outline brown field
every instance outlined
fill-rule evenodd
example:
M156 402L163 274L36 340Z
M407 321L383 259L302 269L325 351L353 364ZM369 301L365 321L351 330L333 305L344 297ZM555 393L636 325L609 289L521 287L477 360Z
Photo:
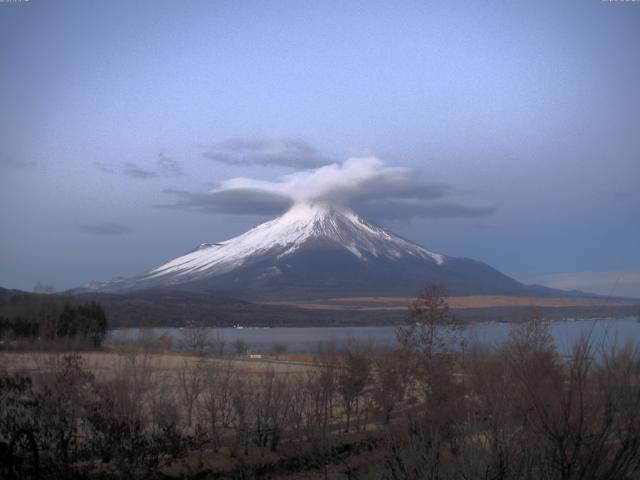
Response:
M571 298L567 297L553 298L520 297L502 296L492 295L494 296L468 296L448 297L448 303L451 309L467 309L505 307L603 307L640 305L640 300L631 300L599 298ZM265 302L265 304L294 306L305 309L357 311L404 311L415 299L411 297L371 296L373 297L342 297L301 302L297 301L281 301Z
M197 365L216 367L227 366L244 375L258 375L273 369L279 374L302 374L314 368L311 356L282 355L279 361L272 358L255 359L243 358L216 358L165 352L151 353L136 349L119 348L109 351L77 353L82 359L82 366L98 378L107 379L129 370L133 366L159 377L172 383L181 371L193 368ZM0 351L0 372L29 374L34 372L43 373L58 368L62 357L71 352L60 352L18 351L14 352Z

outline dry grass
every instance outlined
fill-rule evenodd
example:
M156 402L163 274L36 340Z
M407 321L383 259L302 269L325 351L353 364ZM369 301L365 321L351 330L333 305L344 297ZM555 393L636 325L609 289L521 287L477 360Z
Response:
M640 305L640 301L633 300L582 298L569 298L565 297L555 298L516 297L491 295L493 296L470 296L448 297L447 301L451 309L463 309L509 307L603 307ZM265 304L276 305L288 305L306 309L321 310L368 311L406 311L407 307L414 299L410 297L388 297L382 296L374 297L342 297L303 302L295 301L281 301L265 302Z
M147 353L137 350L123 348L104 352L79 352L85 368L96 376L103 378L114 376L125 369L137 356L139 361L141 356L146 355L146 366L153 372L164 378L172 378L177 376L179 371L186 367L193 367L197 364L216 366L230 364L233 370L245 374L260 374L269 370L274 370L278 373L291 374L299 374L307 372L314 367L313 364L289 363L303 360L289 356L283 356L281 362L270 359L259 359L253 360L229 358L214 358L175 353ZM58 353L52 352L0 352L0 371L27 373L38 372L42 373L57 366L57 359L62 355L66 355L71 352ZM307 361L312 359L305 357Z

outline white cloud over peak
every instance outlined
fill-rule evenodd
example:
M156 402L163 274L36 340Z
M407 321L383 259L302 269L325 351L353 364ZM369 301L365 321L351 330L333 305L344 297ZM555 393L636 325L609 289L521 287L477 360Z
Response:
M221 182L213 189L206 193L195 193L173 190L165 191L178 197L177 201L164 207L188 208L215 213L277 214L297 203L321 203L342 208L350 208L371 218L398 219L416 217L473 217L493 213L493 205L479 205L462 203L452 198L451 188L443 184L424 180L416 170L408 168L389 165L377 157L351 157L341 163L334 163L313 169L302 170L282 176L275 180L261 180L243 177L232 178Z

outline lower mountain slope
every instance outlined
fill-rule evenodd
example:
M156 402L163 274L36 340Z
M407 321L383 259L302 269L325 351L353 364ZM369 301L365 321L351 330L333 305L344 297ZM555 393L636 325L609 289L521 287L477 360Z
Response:
M232 296L251 300L309 298L363 295L413 295L427 282L441 283L451 295L567 296L566 292L539 286L527 286L484 263L470 259L452 257L433 252L406 240L364 219L352 211L319 204L297 204L280 217L262 224L241 235L223 242L203 244L190 252L136 277L85 286L80 291L118 293L165 288Z

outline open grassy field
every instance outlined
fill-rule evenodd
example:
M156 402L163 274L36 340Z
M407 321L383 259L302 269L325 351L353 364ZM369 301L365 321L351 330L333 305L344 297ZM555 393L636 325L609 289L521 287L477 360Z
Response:
M565 297L553 298L519 297L491 295L492 296L468 296L448 297L448 303L451 309L467 309L513 307L534 307L547 308L580 307L602 308L618 306L640 306L640 300L597 298L579 298ZM300 308L315 310L371 311L405 311L415 298L409 297L373 296L369 297L343 297L300 302L301 301L281 301L265 302L270 305L294 306Z
M181 371L193 369L197 366L207 369L231 368L235 372L244 376L259 375L267 371L273 370L278 374L303 374L315 368L309 357L283 355L280 360L269 358L258 359L242 358L216 358L166 352L147 352L134 348L120 347L116 349L102 351L80 352L78 354L82 360L83 368L101 379L110 379L132 368L144 369L147 375L155 375L172 384L176 383ZM71 352L9 351L0 351L0 372L29 374L44 373L57 369L61 358Z

